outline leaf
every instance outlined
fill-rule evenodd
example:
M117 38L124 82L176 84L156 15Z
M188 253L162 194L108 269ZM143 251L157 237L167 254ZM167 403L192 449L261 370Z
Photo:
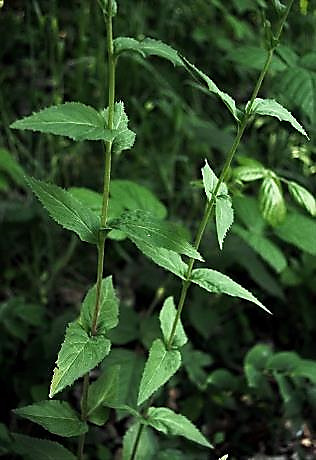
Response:
M7 149L0 148L0 171L5 172L16 184L21 186L25 186L25 174L22 168L11 153L6 150Z
M298 213L290 213L285 219L283 223L274 229L277 236L288 243L292 244L302 250L312 255L316 256L316 224L315 220Z
M207 374L203 368L212 364L213 360L211 356L199 350L195 350L188 344L181 350L183 365L187 372L190 379L197 387L204 390L207 378Z
M59 352L51 384L49 397L51 398L56 394L74 382L99 364L109 352L111 343L104 335L89 336L85 330L76 322L70 323L66 331L65 339Z
M99 334L105 334L107 331L116 327L119 321L118 317L119 315L119 302L114 289L112 281L112 276L108 276L107 278L103 279L101 283L100 300L100 309L97 321L97 330ZM88 292L82 304L80 318L80 322L88 334L91 330L96 301L96 283Z
M313 195L306 189L300 185L295 182L291 181L288 184L289 191L296 202L305 208L312 216L316 216L316 201Z
M216 225L218 241L221 250L222 248L224 239L234 220L234 214L231 199L228 195L219 195L216 200Z
M78 436L89 431L86 423L79 419L78 415L66 401L55 401L42 401L31 405L16 409L13 411L19 416L30 420L33 422L37 423L52 433L65 437Z
M218 178L210 167L206 159L205 160L205 164L203 168L201 169L202 173L204 189L208 200L211 200L213 193L218 182ZM218 194L224 195L228 194L227 186L223 183L219 186Z
M155 436L150 428L146 426L142 426L141 433L137 450L134 460L155 460L158 448L158 444ZM136 438L140 428L140 424L136 423L129 428L125 435L123 439L123 447L122 460L130 460L132 455L134 446L136 441Z
M306 359L300 359L297 363L297 364L291 372L293 376L296 376L306 378L312 382L314 384L316 384L316 362L312 360Z
M113 126L112 130L113 134L113 139L112 150L114 153L118 153L124 150L129 149L132 147L135 141L136 134L128 128L128 118L125 112L124 107L124 103L120 101L115 103L114 108ZM102 113L104 121L103 122L107 128L106 129L111 132L108 126L108 107Z
M83 206L72 194L53 184L49 184L31 177L27 177L27 183L38 198L51 217L59 224L66 229L71 230L78 234L81 240L91 243L97 243L97 237L100 225L98 217L91 211Z
M301 126L289 111L276 101L272 99L266 99L256 98L251 108L251 113L255 113L261 115L266 115L278 118L281 121L286 121L290 123L296 130L309 139L307 134L303 127ZM249 102L246 107L246 112L249 107Z
M231 279L227 276L217 271L210 269L205 269L194 269L191 277L191 281L196 284L210 292L218 294L225 294L247 300L254 303L260 307L267 312L271 313L268 309L247 290Z
M77 102L67 102L67 103L46 108L32 115L16 121L10 125L11 128L16 129L39 131L43 133L47 133L65 136L77 141L88 140L97 140L112 141L114 137L113 133L105 127L103 116L93 108Z
M161 328L166 345L167 344L171 334L172 328L177 311L175 307L173 297L168 297L164 302L164 303L159 316ZM181 320L179 320L176 327L175 334L173 340L172 346L176 348L182 347L186 343L188 339L186 335L182 325Z
M280 352L273 354L265 364L266 368L271 371L284 372L288 373L294 371L295 371L301 360L299 356L296 352Z
M188 242L183 234L183 230L177 225L173 223L159 220L149 212L138 210L126 211L117 219L113 220L110 224L111 228L117 229L125 233L135 244L139 241L142 243L146 243L152 246L160 247L180 253L199 260L203 260L197 250Z
M264 178L266 174L266 170L263 166L259 166L256 165L252 166L240 166L234 169L233 173L236 179L245 182L249 182Z
M67 449L58 443L51 441L32 437L21 434L16 433L12 433L14 441L13 450L20 455L22 455L24 460L69 460L76 460L76 457Z
M283 222L285 218L286 213L286 209L281 187L279 183L276 178L269 176L264 179L262 183L260 188L259 201L260 208L262 215L267 222L272 226L276 226Z
M141 380L138 398L138 405L142 404L145 401L157 390L169 380L174 375L181 365L181 353L177 350L167 350L164 344L160 339L156 339L153 343L149 352L149 356L145 366L144 372Z
M151 426L157 430L162 432L167 435L175 435L182 436L205 447L212 448L211 444L207 440L193 424L193 423L181 414L177 414L170 409L163 407L150 407L148 411L147 423Z
M196 67L185 58L182 58L188 70L190 71L204 81L208 88L208 90L216 95L222 100L229 110L234 117L236 121L239 121L238 110L236 107L236 104L233 98L226 93L220 90L214 82L204 73Z
M250 364L256 368L257 369L263 370L265 368L268 361L273 355L273 353L270 346L265 344L257 344L248 351L245 357L245 364Z
M226 57L229 61L236 62L240 66L250 69L261 71L267 59L268 51L260 47L254 46L245 45L240 47L235 47L228 53ZM287 68L284 63L278 56L274 55L271 63L270 70L276 72L283 71Z

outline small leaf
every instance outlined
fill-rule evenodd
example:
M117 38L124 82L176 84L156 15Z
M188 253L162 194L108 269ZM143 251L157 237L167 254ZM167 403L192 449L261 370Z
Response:
M78 234L81 240L91 243L96 243L98 232L100 226L98 216L91 211L83 206L77 199L73 197L71 193L53 184L49 184L31 177L27 177L27 183L38 198L51 217L59 224L66 229L71 230Z
M146 426L141 426L141 433L137 450L136 455L134 458L136 460L155 460L158 448L158 444L156 438L154 434L150 428ZM140 427L140 423L136 423L129 428L124 437L123 442L123 447L122 460L130 460L133 453L133 450Z
M203 183L205 192L208 200L211 200L214 191L218 181L218 179L215 174L210 167L207 161L208 160L205 160L205 164L201 171L202 171ZM226 195L228 193L227 186L223 183L219 186L218 194L222 195Z
M171 250L199 260L203 260L197 250L188 242L183 234L183 230L177 225L173 223L159 220L149 212L138 210L134 211L126 211L117 219L113 220L110 224L111 228L117 229L125 233L135 244L139 241L154 246Z
M288 185L289 191L293 197L295 201L306 209L312 216L316 216L316 201L313 195L306 189L300 185L295 182L290 181L292 182L288 182Z
M171 333L174 320L176 316L177 311L175 307L173 297L168 297L165 301L161 310L159 317L162 331L165 342L167 345ZM173 341L172 345L177 348L182 347L188 340L182 325L181 320L179 320L177 324Z
M177 371L181 365L181 353L177 350L167 350L164 344L160 339L156 339L153 343L149 352L149 356L145 366L144 372L141 380L138 398L138 405L142 404L145 401L157 390L169 380Z
M254 166L242 166L235 168L233 172L236 179L245 182L249 182L264 178L266 174L266 169L262 166L252 165Z
M283 222L285 218L286 213L286 209L281 186L276 178L269 176L264 179L261 185L259 199L260 208L262 215L267 222L272 226L276 226Z
M309 139L307 134L303 127L298 123L291 113L280 104L274 100L270 99L266 99L256 98L250 112L251 113L255 113L261 115L266 115L278 118L281 121L286 121L290 123L296 130ZM246 107L246 112L249 107L249 102Z
M56 394L74 382L99 364L105 357L109 353L111 344L109 340L102 335L90 336L87 333L77 322L70 323L66 331L65 339L59 352L58 357L51 384L49 397L51 398Z
M218 241L221 250L222 248L224 239L234 220L234 214L231 199L228 195L219 195L216 200L216 225Z
M78 436L89 431L86 423L79 419L78 415L67 402L61 401L42 401L34 404L13 410L18 415L31 421L37 423L52 433L65 437Z
M212 448L211 444L207 440L193 424L193 423L181 414L177 414L170 409L163 407L151 407L148 411L147 423L151 426L157 430L162 432L167 435L182 436L205 447Z
M14 441L13 448L15 452L22 456L24 460L69 460L76 460L76 457L67 449L58 443L48 440L40 439L16 433L12 433Z
M197 284L208 291L214 293L219 294L221 293L247 300L254 303L260 307L267 312L271 313L268 309L247 290L231 279L227 276L217 271L210 269L205 269L194 269L192 273L191 281L196 284Z
M70 137L72 139L77 141L88 140L97 140L112 141L114 137L113 133L105 127L102 115L93 108L77 102L71 102L46 108L32 115L16 121L10 127L16 129L37 131Z
M107 331L116 327L118 323L119 309L119 302L114 289L112 281L112 276L109 276L102 280L100 295L100 309L97 321L97 330L99 334L105 334ZM96 285L94 285L88 292L82 304L80 318L80 322L88 334L91 330L96 300Z
M315 220L295 212L287 216L282 224L275 228L275 232L277 236L288 243L292 244L302 250L312 255L316 256L316 224Z
M125 112L123 102L116 102L114 107L113 128L112 127L113 139L112 150L114 153L118 153L124 150L129 149L134 145L136 134L128 128L128 118ZM108 107L102 113L104 121L103 122L107 128L106 129L111 132L108 127Z

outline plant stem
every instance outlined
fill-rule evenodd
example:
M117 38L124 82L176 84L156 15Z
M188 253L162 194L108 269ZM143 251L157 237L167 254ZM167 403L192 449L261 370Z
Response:
M138 431L136 436L135 441L132 452L130 458L130 460L134 460L136 459L136 455L138 447L142 433L142 432L144 428L144 424L141 423L139 426Z
M113 45L112 18L112 0L108 0L108 6L106 18L107 32L108 68L108 129L113 129L114 110L115 102L115 61ZM100 311L102 282L104 266L105 232L101 231L99 234L97 270L96 295L95 305L91 328L91 336L96 335L97 331L97 324ZM107 227L109 196L111 173L111 163L112 141L105 142L105 162L104 173L103 192L102 207L100 219L100 224L101 228ZM86 420L87 416L87 404L89 384L89 372L84 377L81 404L81 416L82 420ZM78 460L83 460L83 456L85 439L85 434L80 436L78 444Z

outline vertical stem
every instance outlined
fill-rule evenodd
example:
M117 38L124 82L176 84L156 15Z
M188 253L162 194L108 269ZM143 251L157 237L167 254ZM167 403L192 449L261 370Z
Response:
M130 458L130 460L134 460L136 459L136 455L138 447L142 433L144 428L144 424L140 424L135 440L135 441L132 452Z
M108 129L113 129L115 97L115 61L113 45L112 18L112 0L108 0L108 5L106 17L107 35L108 65ZM91 335L96 335L97 331L97 324L100 311L101 301L101 293L104 264L105 234L102 230L99 234L99 241L97 246L98 252L97 272L96 291L96 299L91 328ZM103 192L102 207L100 219L101 228L105 227L107 222L108 214L109 195L111 174L111 163L112 141L105 142L105 156L104 179ZM86 420L87 416L87 404L89 384L89 372L84 377L81 404L81 416L82 420ZM81 434L78 443L78 460L83 460L85 438L85 434Z

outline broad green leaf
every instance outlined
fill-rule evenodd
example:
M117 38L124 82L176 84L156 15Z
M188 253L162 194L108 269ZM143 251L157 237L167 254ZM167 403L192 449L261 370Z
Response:
M236 178L237 179L244 182L249 182L264 178L266 174L266 170L263 166L259 166L253 165L255 166L240 166L234 169L233 173Z
M162 432L167 435L183 436L184 437L203 446L211 448L212 446L196 427L184 416L180 414L174 413L171 409L163 407L151 407L148 411L147 423L158 431Z
M78 141L87 140L97 140L112 141L114 137L113 133L105 127L103 115L93 108L77 102L69 102L64 104L46 108L32 115L16 121L11 126L10 128L36 131L69 137L74 140Z
M105 334L107 331L116 327L118 323L119 309L119 302L114 289L112 281L112 276L109 276L102 280L100 295L100 309L97 321L97 330L99 334ZM82 304L80 318L80 322L88 334L91 330L96 301L96 285L94 285L88 292Z
M158 40L147 38L140 41L132 38L126 37L117 37L114 41L114 46L115 54L119 55L124 52L135 52L140 54L143 58L154 55L165 59L169 61L176 66L183 66L183 63L177 51L170 46Z
M181 353L177 350L167 350L163 342L159 338L153 342L153 343L149 352L149 356L145 366L144 372L141 380L138 398L138 405L142 404L145 401L157 390L169 380L177 371L181 365Z
M218 294L225 294L247 300L254 303L260 307L267 312L271 313L268 309L247 290L231 279L227 276L217 271L210 269L194 269L191 277L191 281L196 284L210 292Z
M65 339L59 352L51 384L49 397L51 398L56 394L74 382L99 364L105 357L109 353L111 344L109 340L103 335L89 336L85 330L76 322L70 323L66 331Z
M155 460L158 449L158 444L155 436L151 429L147 426L142 426L141 433L137 450L134 460ZM129 428L125 435L123 439L123 447L122 460L130 460L132 455L136 439L140 428L140 424L136 423Z
M138 312L136 312L132 305L128 305L123 303L120 307L120 316L118 325L112 330L107 333L107 337L111 340L112 345L124 345L133 341L137 340L139 337L139 317Z
M119 387L119 380L120 366L116 365L104 369L103 371L96 381L95 381L89 386L87 406L88 410L88 420L96 424L99 424L100 418L98 413L98 409L108 405L112 406L117 400L118 393ZM101 426L104 423L101 417Z
M291 181L289 182L288 183L288 188L295 201L306 209L312 216L316 216L316 201L313 195L306 189L300 185L295 182Z
M101 214L102 204L102 194L90 189L82 187L72 187L67 190L74 197L84 205L84 207L88 207L88 208L99 216ZM120 216L124 209L121 203L113 197L109 199L108 218L110 220L116 218Z
M175 307L173 297L168 297L165 301L162 308L159 316L161 328L166 345L167 344L171 333L174 320L176 316L177 311ZM185 344L188 340L182 325L181 320L179 320L177 324L173 341L172 345L176 348L181 347Z
M191 345L188 344L181 350L183 365L187 372L190 379L197 387L201 389L205 389L207 379L207 375L204 369L204 367L211 365L213 363L213 359L210 355L198 350L193 349Z
M78 234L81 240L91 243L97 243L98 230L100 226L99 219L93 212L83 206L72 194L61 188L53 184L49 184L31 177L27 177L27 183L38 198L51 217L59 224L66 229L71 230Z
M302 250L312 255L316 256L316 224L315 220L295 212L288 215L285 219L283 223L274 229L277 236L288 243L292 244Z
M14 441L13 448L15 452L22 456L24 460L76 460L76 457L67 449L58 443L53 441L35 438L21 434L16 433L12 433Z
M230 372L229 370L219 368L209 374L207 378L207 384L213 385L215 387L221 391L229 392L236 391L236 389L238 385L238 377Z
M263 370L265 368L268 361L272 356L273 354L272 350L270 346L265 344L257 344L248 351L245 357L245 364L249 364L253 366L257 369Z
M188 59L182 58L188 70L195 76L197 75L207 86L209 91L214 94L218 96L227 107L236 120L239 121L238 110L236 107L236 104L233 98L226 93L220 90L217 86L208 76L187 60Z
M291 372L292 375L300 377L306 378L312 382L314 384L316 384L316 362L312 360L304 359L300 359L299 361Z
M255 113L261 115L266 115L278 118L281 121L286 121L290 123L295 129L303 135L308 138L306 131L304 129L297 121L289 111L276 101L272 99L266 99L256 98L251 108L251 113ZM249 103L248 103L245 110L249 107Z
M13 411L18 415L31 421L37 423L52 433L65 437L78 436L88 431L87 424L81 420L76 413L66 401L54 401L42 401L31 405L16 409Z
M22 168L11 153L6 150L7 149L0 148L0 171L6 173L16 184L21 186L25 186L25 174Z
M235 196L233 201L233 205L235 214L252 233L263 234L264 228L266 227L266 223L263 218L260 212L257 199L255 197L245 196Z
M198 252L186 239L181 228L176 224L158 219L150 213L142 210L136 210L134 211L126 211L117 219L113 220L110 224L111 228L118 229L127 235L130 239L136 243L139 241L142 243L146 243L152 246L168 249L188 256L199 260L203 260Z
M128 128L128 118L125 112L123 102L116 102L114 107L113 128L112 127L113 139L112 150L114 153L118 153L124 150L129 149L134 145L136 134ZM105 125L107 130L111 132L108 126L108 107L102 113Z
M226 57L229 61L236 62L240 66L250 69L261 71L267 59L268 51L258 46L253 46L245 45L247 46L236 47L234 46L232 50L230 50ZM287 66L278 56L274 55L270 66L270 70L276 72L282 71L286 70Z
M234 219L234 213L232 205L231 198L227 195L219 195L216 200L216 211L215 209L216 217L216 225L218 241L221 250L222 249L224 240L228 231L233 223Z
M271 356L265 364L266 369L271 371L284 372L290 372L295 371L301 360L298 354L294 352L278 352Z
M276 226L283 222L285 218L286 214L286 209L281 186L279 182L275 177L269 176L264 179L261 185L260 189L259 200L260 208L262 215L267 222L272 226Z

